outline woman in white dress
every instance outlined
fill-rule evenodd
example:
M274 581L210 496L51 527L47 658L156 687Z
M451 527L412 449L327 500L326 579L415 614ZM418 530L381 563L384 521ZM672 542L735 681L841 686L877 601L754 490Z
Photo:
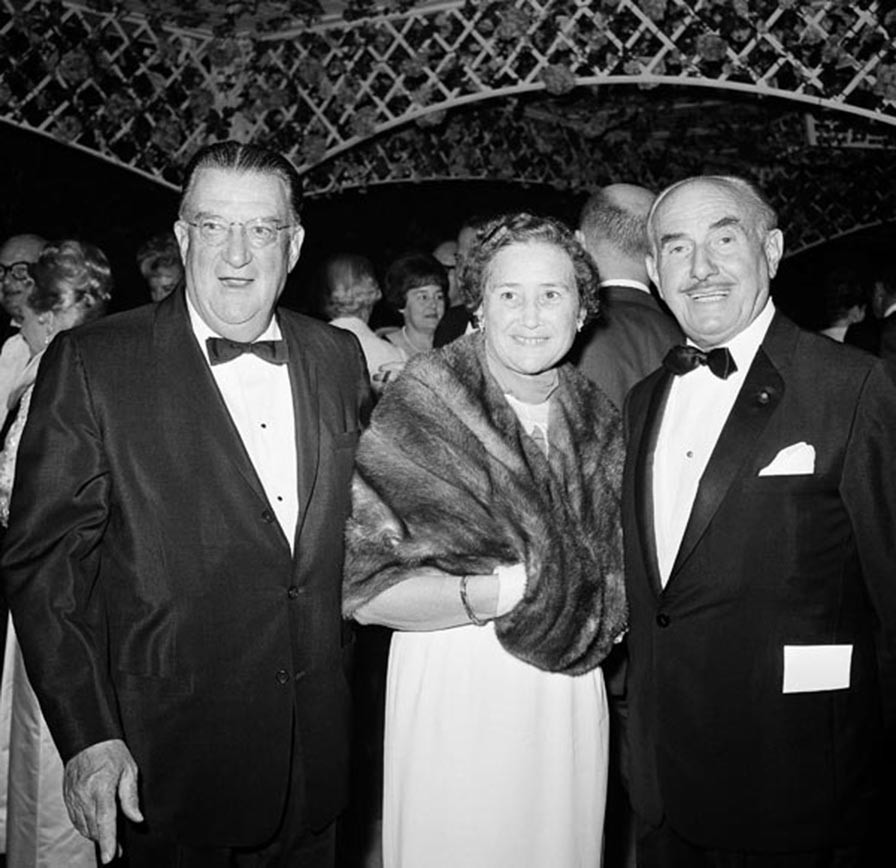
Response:
M607 770L608 712L600 663L626 628L618 502L623 455L619 415L604 394L563 361L581 324L597 311L598 274L592 262L565 225L522 212L485 224L460 276L467 303L480 323L480 331L410 362L380 402L358 449L346 567L345 612L359 621L395 627L389 665L386 717L383 851L385 868L593 868L600 865Z
M76 832L65 807L62 792L63 765L25 671L17 639L10 620L7 633L0 699L0 740L8 746L8 769L0 769L0 802L6 805L6 862L12 868L92 868L97 865L94 844ZM92 245L76 241L48 243L32 270L34 283L23 305L21 333L31 352L31 359L9 399L10 413L15 413L0 454L0 526L7 527L19 440L27 418L34 382L43 352L57 333L103 315L112 285L109 263L102 251Z

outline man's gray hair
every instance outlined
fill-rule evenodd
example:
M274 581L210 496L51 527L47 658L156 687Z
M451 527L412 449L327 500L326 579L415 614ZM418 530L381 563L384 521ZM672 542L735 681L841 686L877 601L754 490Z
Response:
M290 219L298 224L300 220L302 193L302 181L295 168L290 161L277 152L257 145L245 144L231 140L212 144L202 148L191 158L185 170L182 192L178 208L179 216L184 217L183 209L192 190L196 174L203 169L215 168L240 172L273 175L281 179L287 187L291 212Z
M727 190L743 203L750 212L755 228L765 233L777 228L778 220L776 211L765 197L755 185L742 177L730 175L706 175L690 177L677 182L664 189L656 198L647 217L647 232L651 250L655 255L657 248L654 227L655 216L659 208L668 196L686 185L701 182L712 184Z

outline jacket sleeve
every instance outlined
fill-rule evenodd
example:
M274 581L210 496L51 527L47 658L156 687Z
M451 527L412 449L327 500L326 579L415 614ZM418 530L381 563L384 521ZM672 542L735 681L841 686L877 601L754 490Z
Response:
M5 591L24 658L26 668L63 761L93 743L122 736L106 664L104 609L99 578L105 532L109 521L110 481L101 427L94 410L89 379L73 335L63 334L48 348L40 366L26 426L21 439L2 564Z
M896 541L896 439L896 389L883 364L879 362L871 369L860 394L845 457L841 493L850 517L865 585L876 617L878 662L884 720L891 746L896 738Z

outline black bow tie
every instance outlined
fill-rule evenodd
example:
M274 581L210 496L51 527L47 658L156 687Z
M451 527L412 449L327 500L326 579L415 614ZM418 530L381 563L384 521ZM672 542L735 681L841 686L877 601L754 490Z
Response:
M672 348L663 359L663 365L674 374L679 375L692 371L701 365L706 365L714 375L722 379L726 379L738 369L728 348L723 347L704 352L695 347L679 345Z
M211 366L228 362L245 353L251 353L272 364L285 364L288 360L288 349L285 340L270 340L250 342L240 342L218 337L209 337L206 342Z

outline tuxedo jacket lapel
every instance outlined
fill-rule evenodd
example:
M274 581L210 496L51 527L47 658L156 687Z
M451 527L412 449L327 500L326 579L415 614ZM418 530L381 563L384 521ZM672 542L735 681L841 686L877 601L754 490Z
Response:
M228 468L230 479L236 474L265 506L270 507L262 485L191 328L183 292L175 294L157 305L154 335L156 364L159 376L162 418L177 443L191 443L200 437L204 467Z
M307 511L307 507L316 479L319 462L320 435L319 424L321 413L319 406L318 370L314 359L309 356L296 329L289 322L281 321L281 331L288 345L289 353L289 371L293 402L295 425L298 507L299 511L296 529L294 551L298 551L298 540Z
M755 449L760 436L776 409L784 392L784 380L772 357L782 358L792 327L777 315L770 326L765 340L756 355L714 449L701 479L681 544L668 581L672 581L704 534L711 520L732 484Z
M645 572L649 583L655 594L659 594L661 590L656 544L656 535L654 521L653 478L653 462L660 425L672 380L672 374L664 370L656 378L650 394L647 412L643 417L643 425L639 431L634 432L633 443L637 444L637 458L635 466L635 497L638 531L641 538Z

